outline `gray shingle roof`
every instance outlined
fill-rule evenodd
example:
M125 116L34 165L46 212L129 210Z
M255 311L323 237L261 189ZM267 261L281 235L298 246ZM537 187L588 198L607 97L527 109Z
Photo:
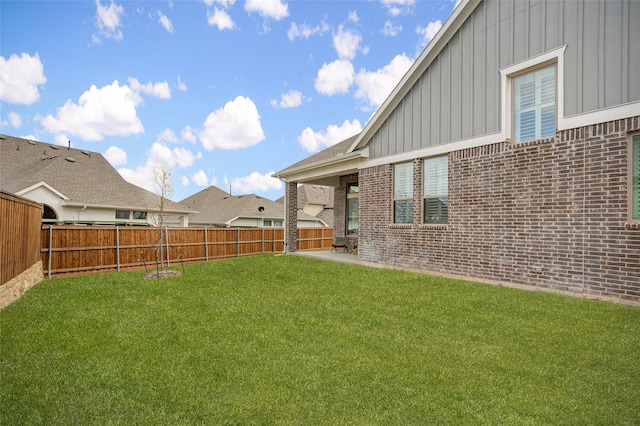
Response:
M280 175L288 173L290 171L298 169L304 166L308 166L319 163L342 156L348 153L348 151L359 135L359 133L343 141L329 147L296 163L276 173L275 175Z
M283 204L252 194L232 196L215 186L211 186L181 201L181 205L199 212L190 216L190 224L202 224L216 226L226 226L233 220L239 218L271 219L284 220L284 208ZM298 219L304 219L315 220L312 216L304 214L298 214ZM259 212L259 207L264 207L263 211Z
M159 205L158 195L127 182L100 153L55 145L0 134L0 188L11 193L16 193L39 183L44 182L70 199L66 203L72 203L146 211L157 210ZM168 200L164 210L168 213L181 213L188 210L175 202Z

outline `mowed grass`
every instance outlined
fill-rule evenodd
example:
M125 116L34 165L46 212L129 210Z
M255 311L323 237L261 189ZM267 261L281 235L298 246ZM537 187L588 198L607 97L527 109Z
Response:
M1 341L0 425L181 424L271 424L334 425L411 424L612 425L637 424L640 420L640 309L622 305L498 287L398 271L353 266L293 256L264 255L187 266L183 276L159 281L142 281L143 271L46 280L0 313Z

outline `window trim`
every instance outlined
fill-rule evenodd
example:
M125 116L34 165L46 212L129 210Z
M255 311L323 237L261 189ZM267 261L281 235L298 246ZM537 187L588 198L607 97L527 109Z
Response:
M505 138L513 142L514 138L514 86L513 82L514 78L536 71L555 64L556 68L556 131L562 129L561 122L564 115L564 53L567 46L565 45L504 68L500 69L501 79L502 124L502 127Z
M346 195L345 218L345 234L348 236L358 236L359 232L359 182L356 181L352 182L348 182L346 185ZM355 233L350 233L349 226L349 222L350 218L349 213L350 211L349 206L352 199L356 200L358 205L358 209L356 211L356 222L357 226L355 229ZM357 190L352 191L351 188L357 188Z
M422 207L421 205L422 213L422 225L430 226L433 225L447 225L449 221L449 207L448 203L449 195L449 158L450 156L448 152L447 154L425 158L422 159L423 163L422 170ZM430 194L428 197L426 193L427 189L425 184L427 173L427 169L426 164L428 160L446 158L447 162L447 192L442 194ZM447 220L443 222L442 221L434 222L427 222L425 207L425 203L427 199L440 199L445 197L447 200Z
M407 162L393 164L392 171L392 192L391 215L391 223L395 225L403 225L412 224L415 218L413 212L414 207L413 203L414 203L415 180L414 165L413 161L409 161ZM396 177L396 168L399 166L408 166L411 171L411 184L410 195L407 197L396 197L395 185ZM411 201L411 222L396 222L396 216L395 211L396 201L407 201L407 200Z
M629 223L640 224L640 215L636 218L633 217L633 209L634 201L640 203L640 194L638 194L638 200L634 200L633 195L633 152L634 138L638 139L634 142L637 143L639 147L639 157L640 155L640 133L632 133L628 135L628 204L628 208L627 215ZM638 160L640 166L640 157Z

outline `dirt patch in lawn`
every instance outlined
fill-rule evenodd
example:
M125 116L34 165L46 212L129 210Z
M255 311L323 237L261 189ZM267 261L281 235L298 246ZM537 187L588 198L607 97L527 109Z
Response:
M162 279L179 276L182 274L178 271L170 270L162 270L160 271L153 271L146 273L143 277L143 279L148 280L153 280Z

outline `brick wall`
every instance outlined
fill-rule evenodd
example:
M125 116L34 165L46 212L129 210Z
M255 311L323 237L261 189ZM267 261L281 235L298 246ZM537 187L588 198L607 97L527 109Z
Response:
M449 156L449 224L433 226L422 224L422 161L414 162L414 197L416 208L413 225L392 225L392 165L383 165L360 170L360 260L392 265L560 290L636 301L640 301L640 231L627 224L628 188L628 132L640 130L639 117L560 132L552 138L515 145L507 142L453 152Z
M286 252L295 252L297 249L296 235L297 237L297 219L298 203L297 194L298 194L296 182L287 182L285 190L285 248Z

